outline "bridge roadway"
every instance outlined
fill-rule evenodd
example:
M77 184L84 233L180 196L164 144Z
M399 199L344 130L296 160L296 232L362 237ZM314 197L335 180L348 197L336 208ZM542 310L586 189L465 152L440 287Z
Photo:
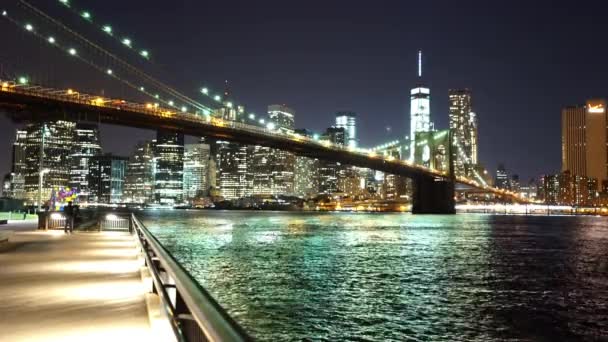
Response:
M344 164L367 168L410 178L415 182L413 212L418 213L454 213L454 182L446 172L434 170L405 161L380 156L372 152L360 149L354 149L319 141L293 133L288 134L239 122L223 120L218 118L187 113L182 113L173 108L163 108L151 103L143 104L85 94L72 90L46 88L30 85L20 85L14 82L0 80L0 109L17 121L63 120L113 124L155 130L171 130L194 136L202 136L245 144L258 145L289 151L298 155L339 162ZM476 187L505 196L516 196L502 190L481 186L477 182L463 178L457 178L457 182Z
M2 297L0 301L0 333L2 341L137 341L156 341L158 336L151 324L146 305L146 290L140 274L142 263L138 258L137 244L132 235L125 233L110 232L96 233L75 233L67 236L61 231L36 231L37 221L18 224L9 223L9 227L2 228L0 232L9 229L16 231L0 251L0 293Z

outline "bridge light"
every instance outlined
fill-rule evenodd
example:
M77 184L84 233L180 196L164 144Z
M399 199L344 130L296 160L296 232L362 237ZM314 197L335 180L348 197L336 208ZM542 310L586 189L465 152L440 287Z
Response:
M148 109L150 109L154 106L150 103L146 103L146 108Z
M56 42L55 38L51 36L51 37L48 38L48 42L52 44L54 44Z
M112 35L112 27L108 25L104 25L106 26L103 26L102 30L106 33L110 35Z
M145 58L149 58L149 52L146 50L142 50L140 53L140 55L144 57Z
M28 83L28 79L26 77L22 76L18 78L18 83L24 85Z
M267 127L269 130L273 130L277 127L276 126L273 122L269 122L267 125Z
M156 99L159 99L159 95L157 93L155 96Z
M214 100L219 102L220 100L221 102L221 96L219 95L215 95L214 98Z
M59 0L59 2L67 6L69 6L69 1L67 0Z
M171 107L172 105L173 107L174 103L173 101L169 101L168 103Z
M143 86L138 89L143 92L145 91L145 89Z
M261 124L265 124L265 120L263 118L259 120L260 125Z
M83 12L82 13L82 17L88 20L91 19L91 14L89 12L85 11Z
M233 106L232 102L227 102L226 105L228 108L232 108Z
M131 47L132 41L128 38L124 38L122 41L123 44L129 47Z
M7 16L7 14L8 14L6 10L3 10L2 12L2 16Z
M68 89L67 92L68 95L71 95L75 92L71 89Z
M183 106L181 107L181 111L185 113L186 111L187 113L187 107Z
M107 72L108 75L112 75L113 73L112 69L108 69Z
M255 114L254 113L250 113L248 117L250 118L248 119L255 120Z
M77 53L76 49L72 48L71 47L68 51L70 55L75 56Z
M313 134L313 140L319 140L320 137L319 134L315 134L317 133Z
M31 32L34 29L32 25L28 23L28 24L25 25L25 28L26 30Z
M208 95L208 88L204 87L206 88L202 88L201 91L201 93L206 94L204 95Z

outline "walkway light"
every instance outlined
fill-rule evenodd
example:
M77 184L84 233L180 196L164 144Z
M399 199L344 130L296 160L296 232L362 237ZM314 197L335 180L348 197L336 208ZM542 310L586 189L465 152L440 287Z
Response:
M148 58L149 56L149 52L146 50L142 50L140 53L140 55L144 57L144 58Z
M83 12L82 13L82 17L88 20L91 19L91 14L89 12L85 11Z
M8 14L6 10L3 10L2 12L2 16L7 16L7 14Z
M269 122L267 125L267 127L269 130L273 130L277 127L276 126L273 122Z
M55 38L51 36L51 37L48 38L48 42L52 44L54 44L56 42Z
M145 89L143 86L138 89L143 92L145 91Z
M233 106L232 102L227 102L226 106L229 108L232 108Z
M170 100L168 103L171 107L172 106L174 105L174 102Z
M32 25L28 23L28 24L25 25L25 29L28 31L33 31L33 29L34 29Z
M214 98L214 100L219 102L220 100L221 102L221 98L220 95L215 95Z
M77 53L76 49L72 48L71 47L68 51L70 55L75 56Z
M185 113L186 111L187 113L187 107L183 106L181 107L181 111Z
M206 94L204 95L208 95L208 88L204 87L206 88L202 88L201 91L201 93Z
M113 73L112 69L108 69L107 72L108 75L112 75Z
M58 1L67 6L69 6L69 1L67 0L60 0Z
M123 44L129 47L131 47L132 41L128 38L124 38L122 41Z
M259 120L260 125L261 124L265 124L265 120L263 118Z
M106 26L103 26L102 30L106 33L112 35L112 27L108 25L104 25Z
M18 78L18 83L24 85L28 83L28 79L25 77L23 76Z
M254 113L250 113L249 115L249 119L254 120L255 120L255 114Z

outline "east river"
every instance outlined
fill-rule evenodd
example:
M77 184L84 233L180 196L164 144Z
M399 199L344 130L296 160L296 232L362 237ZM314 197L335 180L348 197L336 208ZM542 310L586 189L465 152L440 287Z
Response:
M607 218L579 217L492 216L487 215L419 216L407 214L309 213L224 211L154 211L143 214L145 223L196 279L259 341L570 341L575 340L608 341L608 222Z

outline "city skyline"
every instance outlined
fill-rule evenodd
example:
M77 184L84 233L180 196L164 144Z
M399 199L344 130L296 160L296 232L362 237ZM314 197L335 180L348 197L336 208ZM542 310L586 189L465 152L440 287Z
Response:
M335 87L320 95L319 90L324 88L323 81L313 87L303 69L294 64L303 58L295 53L302 50L295 41L281 42L280 46L265 51L251 50L254 65L286 75L286 67L292 67L291 78L298 80L296 88L290 83L283 88L274 88L285 77L259 77L258 71L244 70L230 57L225 61L218 61L216 53L200 53L208 62L208 66L199 66L187 73L177 70L173 76L180 79L176 83L182 89L195 88L201 84L189 85L197 81L221 90L224 78L230 80L232 89L241 102L261 114L269 103L286 103L299 113L295 128L308 128L320 131L331 124L335 112L345 110L357 111L360 128L358 135L361 146L371 146L405 135L409 130L409 91L417 82L417 52L421 47L425 53L425 77L432 92L432 120L439 129L448 128L448 89L465 87L473 90L479 123L479 159L489 170L494 170L499 162L504 162L509 170L519 174L523 180L543 174L556 172L560 169L559 130L558 118L562 107L582 103L589 97L600 97L598 83L605 70L596 64L592 75L588 65L580 64L578 71L587 79L574 89L558 89L549 81L543 89L533 80L516 87L512 82L526 70L537 68L540 61L537 50L521 49L521 54L508 53L501 55L507 47L495 47L493 53L486 41L480 41L480 46L470 50L446 53L446 49L456 42L431 44L433 40L407 39L403 46L395 47L399 34L412 38L405 28L415 26L410 23L391 28L397 18L387 10L392 9L404 13L399 5L387 1L384 8L371 9L385 15L386 23L374 26L368 31L352 28L346 41L337 39L347 32L329 19L336 14L336 5L332 5L326 14L319 14L318 21L330 34L319 42L323 49L315 50L319 55L311 65L318 71L326 70L318 76L323 80L342 80L343 87ZM156 133L115 127L102 126L102 143L106 151L126 156L137 141L149 139ZM147 21L124 22L135 13L132 5L123 4L122 16L116 16L117 24L133 32L133 37L148 42L161 63L178 57L165 56L158 47L171 42L157 42L167 37L160 31L156 37L146 33ZM560 52L551 65L544 65L530 75L558 77L547 74L572 54L562 46L574 38L566 32L567 27L559 26L550 38L544 30L525 31L548 47L556 47ZM297 24L292 33L297 37L316 37L318 32L305 32L307 20L316 17L308 8L298 12L270 6L273 14L288 11L285 18L273 18L271 22L293 19ZM492 26L498 34L514 28L519 19L531 18L544 7L531 6L526 13L516 13L517 6L507 9L505 16ZM245 22L252 23L270 37L248 37L255 40L245 45L267 47L270 38L280 33L270 30L270 25L249 17ZM240 23L231 32L217 31L219 42L231 57L235 47L222 36L238 37L244 32ZM505 43L526 46L534 41L520 41L523 30L537 27L528 22L505 39ZM491 80L480 74L489 71L487 66L501 61L505 69L517 72L507 76L504 70L492 70L503 74ZM582 40L589 39L598 34L589 18L577 17L570 25L580 21L589 34ZM543 19L550 24L565 16L569 7L550 7L552 16ZM2 139L12 142L14 125L2 117ZM349 8L346 17L359 18L367 7L355 4ZM387 38L371 45L369 38L388 28L392 42ZM432 20L449 17L440 10L445 3L437 1L429 6L438 17ZM446 38L449 32L443 26L422 34ZM486 6L469 4L465 7L478 13L493 11ZM385 58L391 70L381 71L374 61ZM141 9L146 14L161 15L155 4ZM472 31L473 27L467 25L458 29L468 33L471 40L480 34ZM261 61L262 57L270 61L283 55L286 66ZM109 18L110 13L87 3L101 17ZM181 46L187 51L196 51L187 39ZM524 148L532 158L525 161L518 155ZM7 173L9 166L3 154L2 171ZM533 134L542 123L542 138ZM349 62L342 66L336 63L336 57ZM175 29L177 33L191 24L185 23ZM360 34L364 39L359 43L351 40ZM128 139L117 141L113 137L129 135ZM371 48L377 45L382 49L370 54ZM179 57L180 65L188 62L186 57ZM362 82L362 75L375 82ZM206 74L196 81L195 73ZM370 63L360 63L362 58L368 58ZM176 17L183 8L176 6ZM363 55L347 51L369 52ZM367 91L368 95L361 97L361 91ZM457 41L470 41L460 37ZM528 87L531 92L521 92ZM255 83L256 78L265 82ZM235 51L242 51L243 45Z

